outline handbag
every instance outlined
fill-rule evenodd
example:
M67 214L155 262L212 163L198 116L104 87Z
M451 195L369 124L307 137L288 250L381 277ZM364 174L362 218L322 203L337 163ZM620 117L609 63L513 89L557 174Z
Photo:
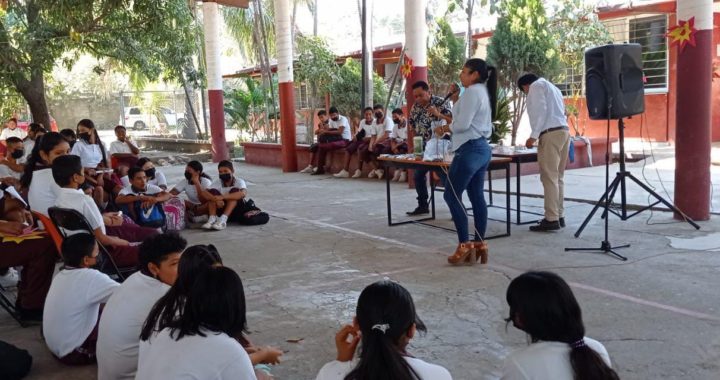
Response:
M252 199L242 199L233 211L229 218L230 221L245 225L262 225L268 223L269 219L269 215L257 207Z

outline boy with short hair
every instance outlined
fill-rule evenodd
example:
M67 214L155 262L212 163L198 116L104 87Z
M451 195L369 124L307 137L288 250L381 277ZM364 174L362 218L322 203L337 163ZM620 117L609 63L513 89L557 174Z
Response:
M351 143L347 146L346 151L345 164L343 169L334 175L334 177L341 178L346 178L350 177L349 170L350 162L353 154L357 153L358 157L358 166L352 178L360 178L362 174L362 170L363 162L368 162L370 158L369 151L368 149L373 129L374 120L372 107L366 107L363 111L364 115L364 119L360 121L358 131Z
M136 209L135 205L139 203L139 209L142 211L147 210L153 207L158 203L168 201L171 197L170 193L155 185L147 184L147 176L144 170L139 167L133 167L128 170L129 185L124 187L119 193L116 199L116 204L122 206L126 206L128 213L133 220L140 225L139 221L139 217L136 213Z
M121 379L134 379L137 369L139 350L139 337L144 323L153 306L168 290L174 284L177 277L178 262L187 244L186 240L175 232L158 235L148 238L140 245L139 256L139 271L127 278L109 299L103 311L103 315L100 321L97 344L98 380Z
M12 136L14 137L8 137L6 141L6 148L5 157L0 159L0 181L14 186L19 188L19 180L23 173L25 166L20 163L25 154L23 141L20 138Z
M203 191L203 198L214 200L208 204L209 219L206 223L202 225L202 229L225 230L228 220L235 221L243 215L237 215L236 210L241 211L237 207L238 203L243 201L247 194L247 187L245 181L234 176L234 167L231 161L224 160L218 163L218 179L214 180L211 186L207 189ZM222 211L222 215L218 219L217 212Z
M120 285L105 274L92 268L96 266L99 249L94 237L86 233L80 233L67 237L62 244L62 255L65 266L53 280L45 302L43 320L43 335L50 351L62 362L69 365L81 365L94 363L97 337L97 327L101 311L100 307Z

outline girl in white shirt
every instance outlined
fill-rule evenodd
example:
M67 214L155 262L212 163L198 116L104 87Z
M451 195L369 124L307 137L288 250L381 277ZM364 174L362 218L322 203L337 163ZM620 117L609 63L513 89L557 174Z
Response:
M355 380L378 379L413 380L449 380L453 378L445 368L412 357L405 349L418 330L426 332L425 326L416 314L414 303L408 291L400 285L391 281L380 281L367 286L360 295L353 324L344 326L337 334L335 340L338 352L336 360L326 364L318 373L316 380ZM353 359L357 346L362 340L362 345L357 359Z
M209 203L213 201L212 199L206 199L203 195L204 190L208 189L212 184L211 178L203 172L203 165L198 161L193 160L188 163L185 170L185 181L181 181L171 189L171 195L176 196L185 191L187 198L185 205L186 209L190 215L191 221L195 223L203 223L208 221Z
M507 290L506 298L510 308L509 317L505 320L529 335L532 342L528 347L513 352L506 360L503 380L619 380L618 374L612 369L608 353L602 344L585 336L585 331L580 307L567 283L556 274L548 272L528 272L512 280Z
M20 182L22 188L28 189L28 202L31 209L44 215L48 216L48 208L55 206L55 201L59 192L60 188L55 182L52 173L51 165L55 158L68 154L70 150L70 146L64 138L57 132L50 132L38 138L25 166L25 170Z
M116 189L109 173L99 174L96 170L109 168L105 146L101 141L94 123L88 119L83 119L78 122L77 129L78 140L73 147L71 153L80 157L82 165L85 170L87 184L84 186L93 188L92 196L99 208L103 210L109 201L111 195L115 191L121 189Z
M244 292L242 283L236 272L226 266L202 269L198 274L185 301L180 305L178 314L169 320L162 319L149 337L144 330L141 337L137 376L138 380L179 379L177 378L255 380L256 376L249 356L241 344L233 337L240 336L246 329L246 309Z

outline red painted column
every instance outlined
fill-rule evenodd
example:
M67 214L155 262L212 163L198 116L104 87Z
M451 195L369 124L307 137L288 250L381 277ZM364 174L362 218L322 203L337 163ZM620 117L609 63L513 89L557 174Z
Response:
M220 55L221 51L220 40L220 31L219 27L222 22L219 16L219 7L216 2L203 2L203 23L206 57L208 92L208 102L210 115L210 127L212 150L212 158L215 163L229 158L229 154L225 137L224 104L222 86L222 77L220 65Z
M408 118L414 102L412 88L413 84L418 81L423 81L427 82L427 42L428 30L425 15L427 4L427 0L405 0L405 55L412 60L413 68L410 75L407 79L406 90L407 116ZM411 127L408 132L408 146L409 152L413 152L414 148L413 138L414 136L414 131ZM408 187L414 188L413 176L409 172L408 179Z
M294 94L292 39L290 16L290 5L289 0L275 0L274 4L275 10L275 20L277 41L276 46L278 64L277 68L279 87L280 115L281 125L281 151L283 172L294 172L298 170L296 146L296 124Z
M678 21L686 21L695 16L696 46L687 45L684 49L678 49L677 72L676 131L675 142L676 163L675 176L675 205L690 217L696 220L708 220L710 216L710 195L711 178L710 174L711 156L711 102L712 56L712 0L678 0L677 6ZM682 219L682 215L675 215L675 219Z

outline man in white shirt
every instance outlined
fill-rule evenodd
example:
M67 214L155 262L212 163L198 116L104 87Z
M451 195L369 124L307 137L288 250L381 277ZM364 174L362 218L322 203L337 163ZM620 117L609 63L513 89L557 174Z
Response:
M0 134L0 144L7 146L6 145L6 140L10 137L16 137L21 139L21 140L25 138L27 134L22 129L18 128L17 123L17 118L10 118L5 125L5 126Z
M10 184L19 188L19 182L24 170L24 165L20 163L20 161L24 155L24 149L22 140L15 136L7 138L6 143L7 149L6 147L5 157L0 158L0 181Z
M342 170L334 175L334 177L341 178L346 178L350 177L349 169L352 156L357 153L358 159L358 166L352 178L359 178L362 174L362 168L363 162L368 162L370 158L368 149L372 134L374 120L372 107L366 107L363 111L364 119L360 121L358 131L350 144L346 148L345 164Z
M99 380L111 380L134 379L137 368L139 351L139 337L144 323L153 306L167 291L174 283L177 277L177 268L181 255L187 244L186 240L176 233L165 233L148 238L141 244L139 252L139 271L127 278L119 288L115 290L105 306L99 325L97 345L98 376Z
M564 102L560 90L550 82L533 74L524 74L518 81L518 86L527 96L527 110L532 131L530 138L526 141L526 145L529 149L538 141L538 162L540 169L540 176L544 191L544 204L545 212L544 219L534 226L529 227L531 231L548 231L557 230L565 226L563 201L564 197L564 172L568 159L570 141Z
M326 162L326 157L329 152L341 149L346 148L352 138L352 131L348 119L344 116L340 115L338 109L334 106L329 109L330 122L329 120L329 128L318 135L318 139L324 136L339 136L338 140L327 142L320 142L318 148L318 156L317 169L310 175L321 175L326 173L324 169Z
M391 140L394 125L391 117L385 114L385 111L382 105L376 104L373 108L375 119L373 122L373 130L371 136L371 140L369 144L369 151L372 152L370 165L375 169L370 171L368 178L382 178L385 170L381 169L376 157L382 154L387 154L391 153L390 138Z
M86 232L66 237L62 244L62 255L65 266L53 279L44 305L43 324L43 336L50 351L62 362L69 365L80 365L94 363L97 337L97 326L100 315L100 305L105 303L113 292L120 284L110 279L107 275L92 268L97 265L98 246L94 237Z

